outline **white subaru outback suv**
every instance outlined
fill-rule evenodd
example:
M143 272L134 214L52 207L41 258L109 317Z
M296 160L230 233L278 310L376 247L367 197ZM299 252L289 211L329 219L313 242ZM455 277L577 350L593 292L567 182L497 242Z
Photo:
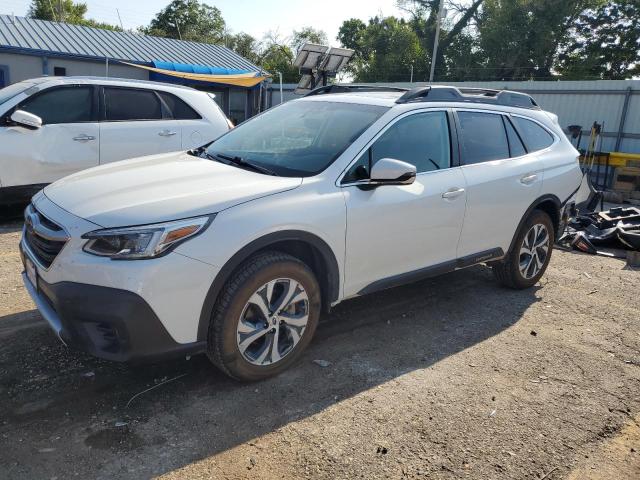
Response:
M539 109L531 97L516 92L424 87L408 91L332 86L264 112L201 149L131 160L98 167L64 178L36 195L27 209L21 248L25 267L24 282L39 309L63 342L104 358L121 361L206 352L214 364L236 379L256 380L278 373L292 364L310 342L322 313L343 300L479 263L490 263L500 283L517 289L532 286L544 274L565 212L581 180L576 151L560 129L556 117Z

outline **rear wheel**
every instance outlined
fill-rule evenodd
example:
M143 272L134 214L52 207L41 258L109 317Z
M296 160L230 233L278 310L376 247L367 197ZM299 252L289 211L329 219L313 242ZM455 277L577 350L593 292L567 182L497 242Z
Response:
M505 286L516 289L528 288L536 283L543 275L550 261L554 239L554 229L553 224L548 214L540 210L534 210L524 224L518 234L514 247L504 260L492 264L492 269L497 280Z
M208 355L212 362L229 375L240 380L259 380L279 373L293 364L311 340L319 319L321 299L319 285L311 270L302 262L294 257L278 252L266 252L253 257L243 264L224 287L214 310L208 337Z

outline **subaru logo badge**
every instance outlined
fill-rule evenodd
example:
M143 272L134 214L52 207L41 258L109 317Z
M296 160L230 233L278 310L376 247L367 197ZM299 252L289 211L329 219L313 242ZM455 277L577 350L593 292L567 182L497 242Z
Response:
M28 229L33 229L34 227L38 222L38 217L36 213L29 213L25 218L25 223Z

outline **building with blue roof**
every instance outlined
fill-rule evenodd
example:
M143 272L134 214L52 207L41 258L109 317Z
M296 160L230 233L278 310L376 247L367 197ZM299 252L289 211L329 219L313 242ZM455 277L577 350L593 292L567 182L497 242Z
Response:
M264 82L256 78L251 87L234 84L233 77L261 77L266 74L261 68L224 46L142 35L130 32L121 32L8 15L0 15L0 88L25 79L43 76L74 76L85 75L152 80L185 85L213 93L224 112L237 124L261 110L264 100L263 90ZM214 81L201 75L211 75Z

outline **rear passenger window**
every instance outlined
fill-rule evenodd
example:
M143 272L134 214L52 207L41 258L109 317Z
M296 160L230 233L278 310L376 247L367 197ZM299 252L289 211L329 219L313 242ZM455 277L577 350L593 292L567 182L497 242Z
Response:
M518 157L526 154L527 153L518 134L508 118L503 117L508 139L511 157Z
M513 116L512 119L522 136L525 144L529 152L540 150L550 146L554 140L553 136L538 124L530 120L521 117Z
M185 102L173 94L166 92L157 92L161 97L170 110L174 119L179 120L184 120L201 119L201 116L191 107Z
M47 90L26 100L17 108L41 117L43 124L62 124L88 122L92 121L92 106L93 102L92 87L65 87Z
M159 99L153 91L149 90L145 90L121 88L104 88L104 94L105 98L106 120L111 121L142 120L157 120L162 119L161 103Z
M506 135L505 128L503 124L502 115L478 112L471 112L463 111L458 113L461 129L462 163L468 165L488 161L509 158L509 148Z

